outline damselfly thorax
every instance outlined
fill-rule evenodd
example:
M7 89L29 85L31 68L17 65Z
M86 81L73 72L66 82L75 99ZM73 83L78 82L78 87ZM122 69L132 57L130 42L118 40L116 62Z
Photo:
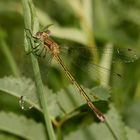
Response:
M40 41L44 42L44 47L53 55L58 55L60 53L59 48L60 47L56 44L58 43L56 43L50 38L49 37L49 31L47 32L37 32L35 36L35 38L40 40Z

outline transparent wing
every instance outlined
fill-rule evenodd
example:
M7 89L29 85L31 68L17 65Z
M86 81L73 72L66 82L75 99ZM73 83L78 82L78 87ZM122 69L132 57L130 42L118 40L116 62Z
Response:
M67 62L68 67L72 69L72 71L76 77L87 77L83 79L85 80L83 81L89 81L89 79L93 79L92 78L98 82L100 82L101 78L103 80L102 76L110 74L112 78L118 79L121 80L123 76L119 71L112 71L111 68L112 64L117 63L128 63L133 62L138 59L138 57L135 52L131 49L119 49L114 48L114 50L113 50L109 48L105 48L105 49L100 47L98 48L99 54L99 60L102 59L103 53L108 53L105 55L112 55L112 58L110 66L107 67L105 64L105 66L100 63L101 62L96 62L94 59L94 54L92 53L96 51L94 49L78 46L71 46L73 47L63 46L65 47L61 47L60 55L64 60L66 64Z
M119 62L123 63L121 62L126 63L131 63L137 60L138 58L138 56L134 50L130 48L124 48L118 49L120 48L115 48L114 51L115 55L118 57L119 61Z
M108 54L109 55L111 55L112 53L112 49L108 48L100 47L101 46L97 47L97 49L92 48L88 48L81 46L64 46L62 47L61 48L61 52L64 53L72 53L74 54L79 52L80 54L81 52L82 58L83 58L87 59L87 55L84 53L88 53L89 55L89 51L91 56L92 54L93 56L94 52L96 53L97 50L100 56L104 53L104 52ZM135 51L131 48L113 48L113 54L114 52L113 57L113 63L119 63L117 62L126 63L131 63L135 61L139 58L136 52L137 51ZM93 57L92 55L92 59L93 59Z

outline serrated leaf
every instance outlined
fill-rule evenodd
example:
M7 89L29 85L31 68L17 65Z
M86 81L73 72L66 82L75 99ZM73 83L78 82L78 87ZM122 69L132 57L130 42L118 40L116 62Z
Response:
M107 100L111 97L109 89L106 88L101 86L97 86L97 87L92 88L90 92L91 95L97 100L109 101Z
M16 97L20 98L21 96L25 96L25 99L24 100L28 102L28 103L33 105L36 108L41 111L40 104L39 106L39 101L36 94L36 90L35 85L32 81L31 79L28 79L24 77L16 78L15 78L11 76L9 77L5 77L1 79L0 80L0 90Z
M58 95L57 98L58 96L58 101L60 105L66 113L69 113L73 111L80 106L82 106L85 102L81 97L73 85L68 86L67 88L63 89L59 92L58 91Z
M28 119L23 116L19 116L13 113L0 112L0 130L3 131L14 134L25 139L32 140L37 140L41 139L42 140L46 140L47 138L47 137L44 125L40 123L38 123L31 119Z
M34 107L40 111L42 111L37 97L35 84L34 83L31 79L23 77L19 78L17 78L10 76L12 77L7 77L0 79L0 90L16 97L20 98L22 96L24 97L24 101L28 103L29 104L33 105L33 107ZM57 104L57 102L56 95L52 93L53 92L46 87L44 87L46 93L46 97L49 109L49 111L51 118L54 118L59 115L63 113Z
M106 140L114 140L114 138L110 132L104 124L102 123L98 124L96 123L94 124L93 124L84 128L71 133L72 134L68 134L70 135L65 136L64 140L73 140L77 139L82 140L103 140L101 139Z
M65 137L64 139L67 140L73 140L77 139L84 140L103 140L101 139L106 140L124 140L126 139L125 130L124 124L123 124L117 111L111 103L110 108L110 109L108 113L106 114L107 122L109 122L109 124L112 130L110 130L111 129L107 127L109 126L105 124L107 123L94 123L91 125L86 127L73 132L66 136ZM115 137L112 133L112 131L115 135Z
M50 95L48 99L47 97L49 96L45 97L47 98L48 108L50 115L52 119L57 118L55 117L64 115L64 113L61 109L58 104L57 95L56 94L52 94L51 97Z
M136 140L140 140L140 133L137 133L139 132L134 129L130 128L126 126L125 128L127 136L127 140L133 140L131 139Z
M57 117L58 116L63 116L65 112L66 113L69 113L74 111L81 106L86 104L85 100L80 95L75 86L71 85L66 88L60 91L57 95L52 93L53 92L46 87L44 87L46 93L46 97L49 109L49 112L52 119ZM40 107L36 93L36 89L34 84L32 80L24 77L20 78L9 77L5 77L5 78L0 79L0 90L5 92L11 95L15 96L19 98L22 96L25 97L24 100L26 102L34 107L40 111L41 111L41 107ZM96 87L92 89L92 90L84 88L88 95L91 99L92 101L96 101L102 100L107 101L107 100L110 96L107 89L106 89L102 87Z
M86 102L75 87L74 85L71 85L67 87L68 88L63 89L59 92L58 93L57 98L58 96L58 102L61 107L66 112L64 113L69 113L75 110L81 106L85 104L86 104ZM87 94L90 98L93 101L99 100L98 101L101 99L101 100L105 100L105 101L110 97L109 93L106 88L100 87L96 87L92 89L92 90L84 88ZM99 96L98 94L99 92Z
M112 133L116 139L121 140L127 140L126 135L124 123L122 122L121 117L116 109L113 104L110 104L110 109L106 116L106 123L108 127L113 133Z

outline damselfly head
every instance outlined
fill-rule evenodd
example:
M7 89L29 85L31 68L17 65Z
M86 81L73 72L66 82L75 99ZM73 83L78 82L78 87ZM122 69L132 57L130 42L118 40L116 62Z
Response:
M38 40L39 39L42 37L43 33L44 32L37 32L35 36Z
M47 32L37 32L35 36L36 38L42 40L43 41L49 36Z

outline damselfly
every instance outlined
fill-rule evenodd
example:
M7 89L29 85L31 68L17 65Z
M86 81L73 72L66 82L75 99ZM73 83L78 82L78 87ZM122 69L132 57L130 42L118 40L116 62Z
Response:
M53 40L50 37L50 31L48 30L41 32L37 32L35 36L32 35L30 30L29 29L25 29L30 32L30 37L28 38L32 37L36 43L37 41L38 43L38 45L32 47L31 51L28 53L32 53L37 56L42 57L46 57L47 53L51 54L51 55L58 63L64 71L67 76L73 85L77 88L79 92L86 101L89 107L93 110L96 115L101 121L105 121L105 117L102 112L99 111L94 105L91 100L88 96L86 92L85 91L75 79L74 77L64 63L60 55L61 49L60 51L60 46ZM133 59L128 59L129 57L126 59L123 60L127 62L133 61L135 60L137 56L134 53L133 55ZM121 53L119 49L118 48L116 52L122 57ZM122 76L118 73L114 73L118 76L120 77ZM133 51L130 49L126 49L130 52ZM98 67L101 67L97 65L95 65Z
M31 53L33 53L35 55L44 57L46 56L46 52L49 52L53 57L60 65L64 71L67 76L70 80L75 86L86 101L89 107L93 110L96 115L101 121L105 121L105 117L104 117L103 113L100 112L93 104L91 100L87 95L84 89L78 84L73 76L68 69L59 55L60 52L59 45L49 37L50 35L50 31L48 30L45 32L37 32L35 36L33 36L33 38L40 41L40 44L34 47L32 47ZM43 43L43 47L41 51L40 49L40 45L42 45ZM31 33L30 30L26 29L27 30ZM39 52L41 53L38 53Z

